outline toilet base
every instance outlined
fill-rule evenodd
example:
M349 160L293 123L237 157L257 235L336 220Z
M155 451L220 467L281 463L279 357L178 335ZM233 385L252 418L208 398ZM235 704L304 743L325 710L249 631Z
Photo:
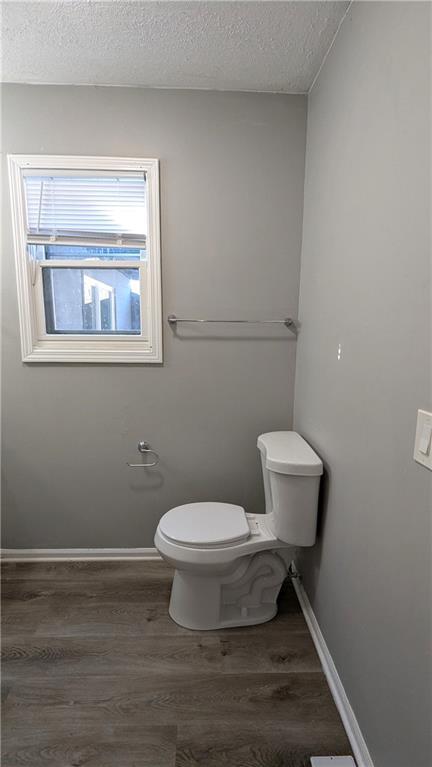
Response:
M266 551L240 558L232 571L224 573L201 572L182 570L175 570L169 609L170 616L178 624L191 630L212 630L240 626L256 625L271 620L277 613L277 599L280 588L287 574L287 568L281 557L274 551Z

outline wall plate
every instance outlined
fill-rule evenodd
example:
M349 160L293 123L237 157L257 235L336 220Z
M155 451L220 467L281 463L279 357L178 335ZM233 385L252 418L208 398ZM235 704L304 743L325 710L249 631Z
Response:
M430 470L432 470L432 412L422 410L418 410L414 452L414 460Z

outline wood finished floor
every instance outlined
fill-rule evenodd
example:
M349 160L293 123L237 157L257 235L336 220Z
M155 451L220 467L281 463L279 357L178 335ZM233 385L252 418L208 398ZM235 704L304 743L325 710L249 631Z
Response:
M172 571L161 562L4 563L2 595L3 650L2 767L310 767L310 756L352 754L291 584L286 581L280 596L279 614L272 622L255 627L209 632L191 632L176 625L167 614Z

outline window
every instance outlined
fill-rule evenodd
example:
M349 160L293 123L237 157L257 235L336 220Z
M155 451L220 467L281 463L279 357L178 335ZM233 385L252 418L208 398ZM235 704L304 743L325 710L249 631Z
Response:
M17 276L22 353L24 362L162 362L158 160L148 159L10 155L9 165Z

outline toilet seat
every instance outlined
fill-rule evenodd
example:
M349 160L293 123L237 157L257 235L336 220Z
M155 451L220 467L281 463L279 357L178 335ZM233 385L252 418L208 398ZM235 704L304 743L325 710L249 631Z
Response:
M167 512L161 519L155 533L155 546L165 559L177 568L197 568L206 570L215 566L222 567L228 566L240 557L262 551L274 549L291 548L291 544L285 543L277 539L273 531L272 514L247 515L241 507L234 507L242 510L247 528L247 535L240 540L217 544L189 544L173 540L164 531L166 518L171 512ZM191 537L170 526L171 533L180 537ZM175 519L176 523L182 518L176 512ZM231 504L214 504L228 507L232 508ZM177 512L183 507L176 507Z
M245 511L241 506L227 503L211 502L187 504L173 508L162 517L159 526L159 530L168 541L179 546L203 549L228 546L246 541L251 533Z

